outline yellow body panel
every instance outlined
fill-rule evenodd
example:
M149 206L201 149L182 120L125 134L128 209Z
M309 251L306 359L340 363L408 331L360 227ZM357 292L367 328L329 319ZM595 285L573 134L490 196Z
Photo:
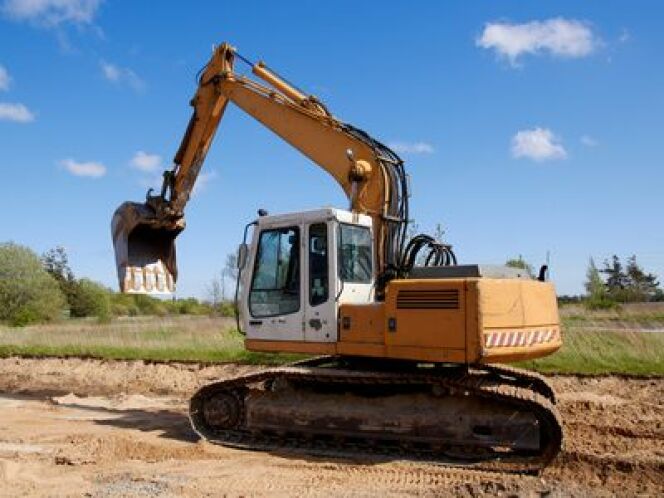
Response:
M402 346L432 348L444 348L462 350L466 349L466 285L465 279L428 280L397 280L389 283L386 294L386 318L394 322L392 327L387 326L386 343L391 346Z
M550 283L526 280L512 280L482 279L479 283L479 310L481 310L482 334L480 339L482 343L481 362L508 362L532 359L550 354L561 348L562 342L557 304L554 286Z
M300 341L277 341L245 340L246 349L258 351L278 351L401 359L428 362L479 363L500 363L537 358L555 352L562 344L555 291L553 284L536 281L514 279L462 278L452 279L394 280L388 285L385 302L368 304L343 304L339 311L339 341L335 343L315 343Z
M374 304L352 305L342 305L340 315L339 342L342 344L350 343L357 344L375 344L384 345L385 339L385 303L372 303Z
M555 292L552 284L531 280L501 279L482 279L478 282L479 290L479 307L482 311L482 320L484 328L502 328L550 325L557 325L559 321L557 306L552 306Z

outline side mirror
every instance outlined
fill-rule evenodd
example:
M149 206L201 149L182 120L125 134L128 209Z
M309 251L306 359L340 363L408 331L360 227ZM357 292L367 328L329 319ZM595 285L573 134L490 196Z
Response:
M239 245L237 253L237 267L240 271L245 267L248 253L248 246L245 242Z

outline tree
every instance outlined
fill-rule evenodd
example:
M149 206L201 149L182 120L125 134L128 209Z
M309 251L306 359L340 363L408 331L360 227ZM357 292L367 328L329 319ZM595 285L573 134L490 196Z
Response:
M604 264L604 268L600 271L606 275L607 275L606 284L608 290L608 294L614 299L621 302L627 302L625 289L627 285L627 277L624 271L622 263L617 255L613 255L610 261L605 259Z
M232 279L232 281L236 281L238 277L238 258L236 253L228 253L226 259L224 268L223 272L224 271L228 277Z
M407 228L406 237L406 242L411 239L413 238L420 233L420 231L419 224L414 220L409 220Z
M55 248L51 249L43 254L41 259L45 270L51 274L56 280L74 281L74 275L68 263L68 258L64 246L56 246Z
M89 279L76 279L69 265L66 250L61 246L57 246L43 254L41 260L45 270L58 282L61 290L65 296L70 309L70 317L82 317L95 316L102 320L108 320L111 315L111 298L109 290L103 286Z
M43 254L41 258L42 264L44 268L58 283L69 304L71 304L75 291L76 281L73 272L69 266L68 259L65 248L61 246L57 246Z
M614 300L610 298L606 285L602 278L593 258L591 256L586 274L585 288L587 293L585 301L586 307L590 309L609 309L614 308L618 305Z
M229 253L226 257L225 265L222 271L222 300L225 300L225 288L226 278L230 278L231 288L234 290L237 284L237 280L239 275L239 270L237 267L237 262L238 262L236 253Z
M518 258L511 258L506 261L505 266L513 268L525 270L530 277L534 277L533 269L532 265L523 259L522 255L519 255Z
M651 300L654 302L664 302L664 292L661 288L657 288Z
M38 256L31 249L10 242L0 244L0 321L6 321L13 325L20 326L35 322L52 321L56 320L60 317L65 306L65 299L56 280L44 269Z
M433 233L433 237L439 242L444 242L445 236L446 231L441 223L437 223L435 226Z
M588 269L586 273L586 281L584 285L588 296L606 294L606 286L595 263L593 258L591 257L589 261Z
M210 283L208 289L208 294L210 302L213 308L216 309L220 304L224 298L223 283L219 279L215 277ZM223 282L223 276L222 279Z
M646 273L639 265L636 260L636 256L632 255L627 261L625 273L628 292L628 300L634 302L638 302L649 301L656 297L659 284L655 275L650 273Z
M598 271L606 275L606 280L605 285L608 298L618 302L633 302L654 301L662 299L662 292L659 288L659 284L655 275L651 273L647 273L638 263L634 254L626 260L628 265L624 266L617 255L613 255L610 260L605 260L603 269Z
M409 241L419 235L430 235L436 242L445 244L445 237L446 231L442 223L436 223L432 231L428 233L424 232L420 232L420 225L414 221L416 220L410 220L406 232L406 246ZM430 253L428 250L420 250L417 254L415 261L415 266L425 266Z

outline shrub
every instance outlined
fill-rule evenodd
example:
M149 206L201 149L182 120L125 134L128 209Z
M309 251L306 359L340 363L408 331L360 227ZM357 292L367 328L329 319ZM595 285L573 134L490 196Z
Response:
M221 315L225 317L234 317L235 315L235 306L234 302L230 301L224 301L219 304L218 308Z
M530 277L535 277L534 271L532 265L523 259L523 258L520 254L517 258L511 258L506 261L505 266L513 268L518 269L524 270Z
M72 298L70 304L70 315L73 317L88 317L93 316L103 321L109 320L111 315L111 307L110 294L109 290L100 284L88 279L84 278L77 281L73 289Z
M598 296L589 296L583 303L586 308L590 310L620 310L620 304L611 298L607 295L600 295Z
M111 312L113 316L132 316L145 315L149 316L182 315L205 315L214 313L214 309L210 304L201 302L194 298L190 298L174 300L160 300L147 295L139 294L134 294L110 293L111 307Z
M137 316L141 313L136 303L134 295L113 292L110 294L111 306L111 313L115 316Z
M174 303L177 309L177 313L181 314L194 315L202 315L211 314L213 311L213 307L200 302L194 298L187 298L178 300Z
M38 256L28 248L12 243L1 243L0 248L0 320L8 322L13 325L20 326L36 322L53 321L59 318L65 306L65 299L56 281L44 269Z
M140 315L151 315L164 316L168 314L168 310L167 305L163 302L149 296L141 294L131 295Z

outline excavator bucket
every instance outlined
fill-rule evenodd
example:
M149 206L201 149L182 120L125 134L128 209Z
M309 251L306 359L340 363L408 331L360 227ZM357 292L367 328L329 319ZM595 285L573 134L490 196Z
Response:
M167 225L157 219L153 209L144 203L125 202L114 213L111 226L120 292L155 295L168 295L174 293L177 274L175 239L184 227L184 220Z

